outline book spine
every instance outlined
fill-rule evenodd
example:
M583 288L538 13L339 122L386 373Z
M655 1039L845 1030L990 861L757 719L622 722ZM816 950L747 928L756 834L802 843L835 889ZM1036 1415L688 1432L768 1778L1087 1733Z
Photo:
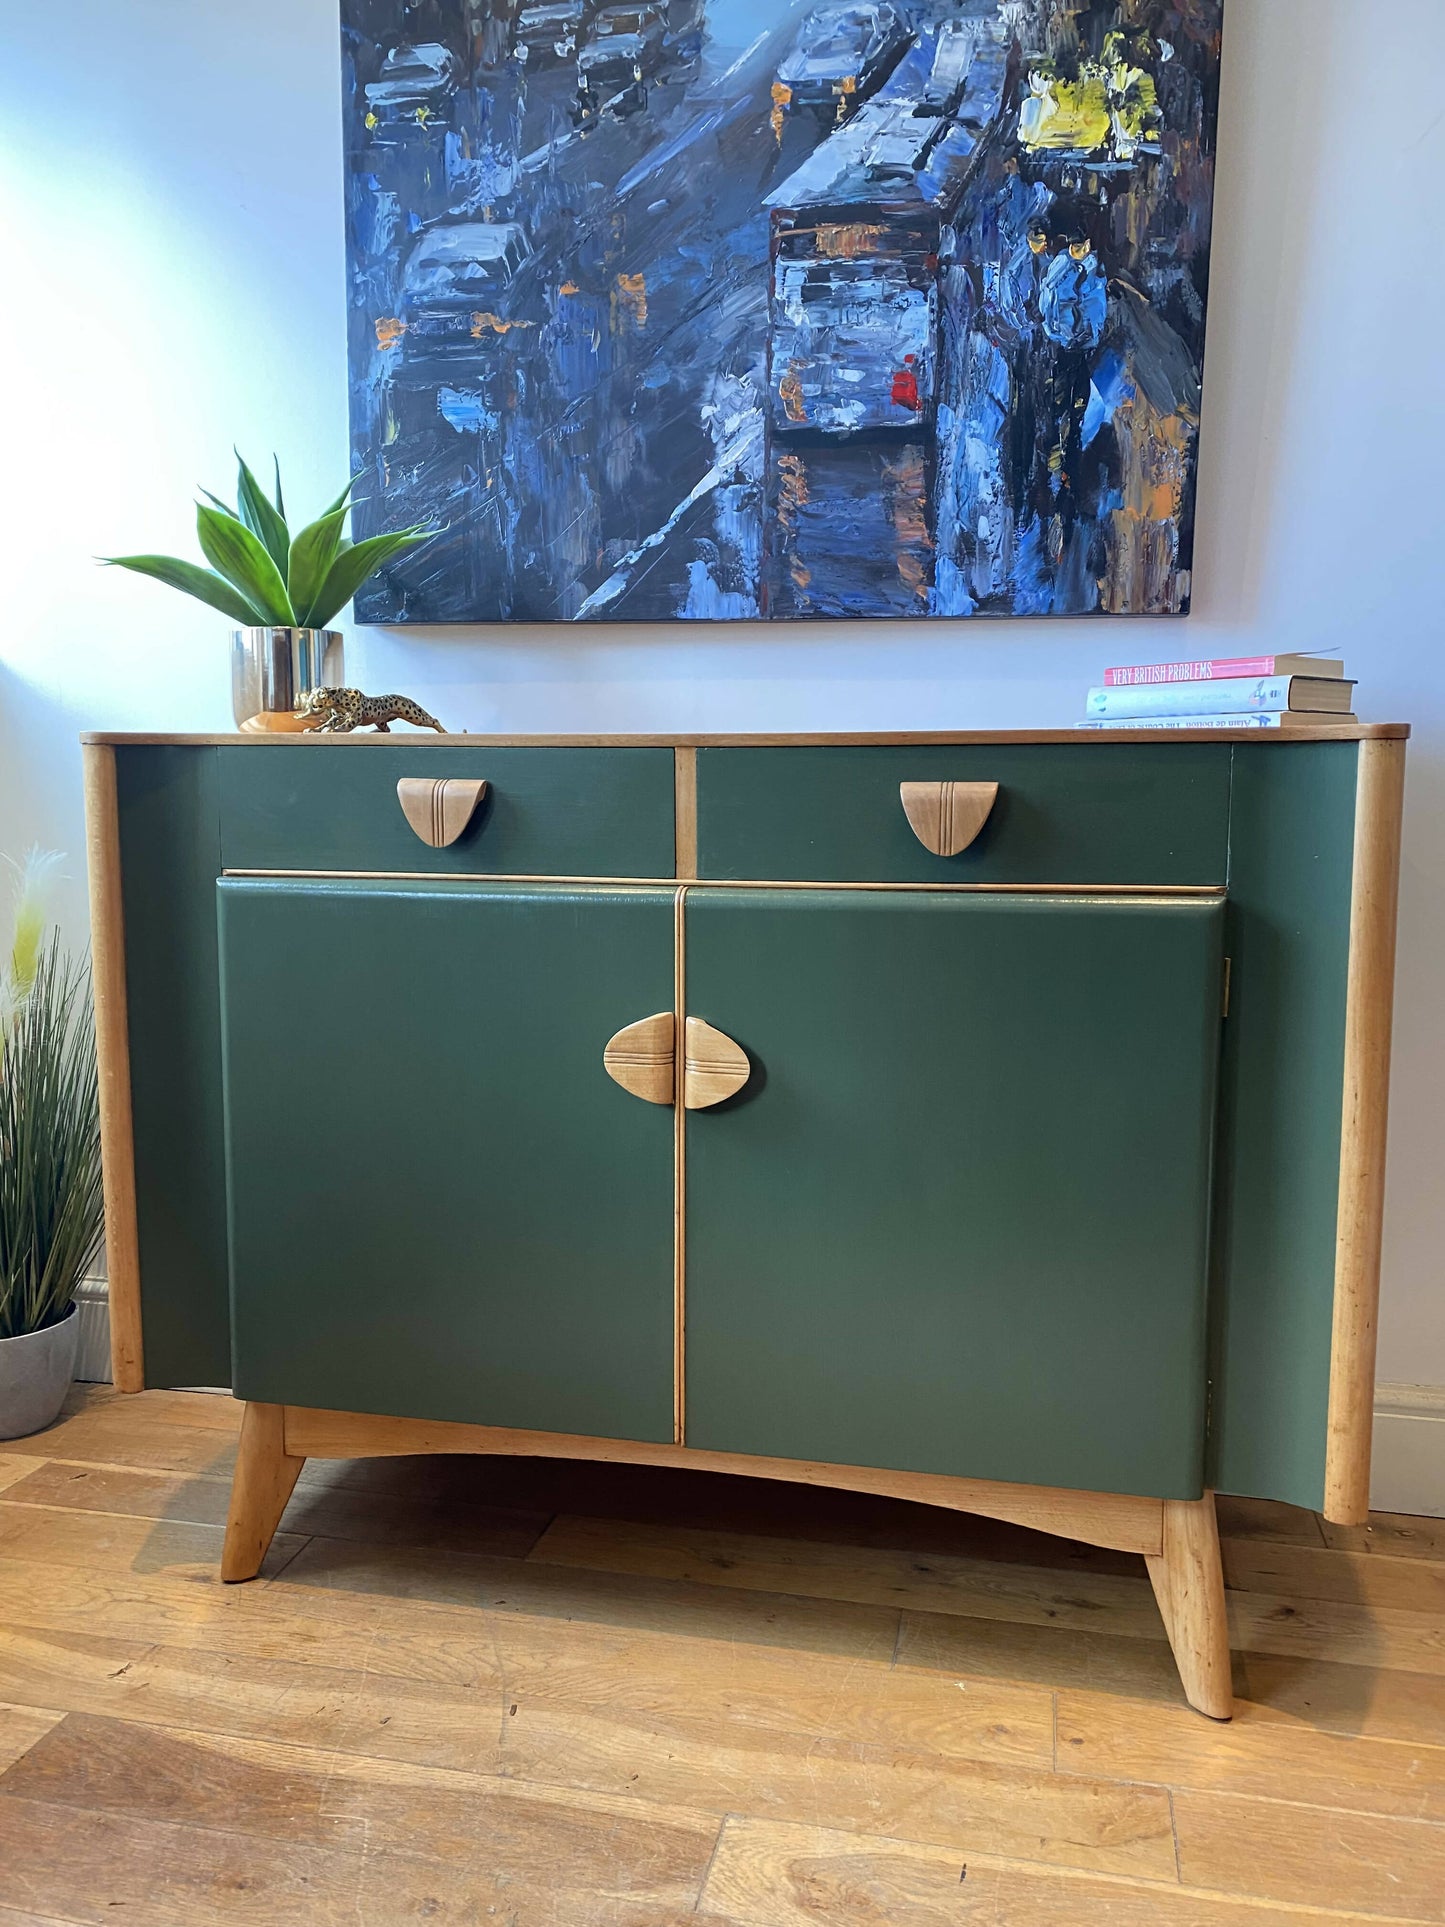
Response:
M1204 682L1218 679L1253 678L1275 675L1277 659L1274 655L1247 658L1157 663L1109 667L1104 674L1104 686L1116 688Z
M1287 727L1286 712L1262 712L1218 713L1194 716L1182 714L1147 717L1089 719L1076 726L1083 730L1218 730L1228 729L1277 730ZM1328 720L1346 722L1352 718L1342 716Z
M1291 680L1290 676L1255 679L1227 679L1180 685L1111 689L1101 686L1089 690L1085 714L1093 719L1190 713L1263 712L1289 709Z

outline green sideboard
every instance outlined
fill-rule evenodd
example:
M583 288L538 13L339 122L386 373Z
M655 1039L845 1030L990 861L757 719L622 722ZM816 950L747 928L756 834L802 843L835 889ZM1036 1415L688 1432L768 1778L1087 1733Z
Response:
M246 1405L224 1575L256 1572L305 1456L485 1450L693 1465L905 1494L1144 1553L1191 1702L1220 1717L1231 1705L1213 1492L1279 1498L1355 1522L1366 1510L1404 728L1328 726L1284 735L1077 733L786 738L88 737L86 759L116 1383L231 1386Z

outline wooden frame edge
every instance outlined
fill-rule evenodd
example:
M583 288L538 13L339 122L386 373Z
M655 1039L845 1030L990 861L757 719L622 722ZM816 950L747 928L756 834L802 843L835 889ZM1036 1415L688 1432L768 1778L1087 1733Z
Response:
M284 1451L297 1459L462 1453L583 1460L718 1472L857 1491L980 1514L1106 1547L1156 1558L1163 1555L1165 1506L1174 1503L1157 1498L1027 1486L955 1477L732 1454L671 1444L598 1438L287 1406L284 1418Z
M1378 739L1361 742L1358 759L1348 962L1339 1190L1323 1512L1332 1523L1361 1524L1368 1517L1400 859L1405 753L1402 739Z
M697 750L695 746L679 745L674 748L674 797L675 865L676 878L682 882L696 879L698 866L697 765Z
M679 747L904 747L1018 743L1134 744L1152 732L1125 729L1085 730L1076 727L1063 729L716 733L430 734L396 735L308 733L247 733L85 732L81 739L84 744L129 745L297 747L308 746L364 748L376 744L403 744L409 749L518 747L674 748ZM1352 741L1404 739L1412 726L1402 723L1325 723L1277 731L1252 729L1165 731L1168 741L1285 744L1309 741Z
M94 1009L99 1085L112 1376L118 1390L131 1393L145 1389L130 1064L118 798L115 750L90 743L82 751L86 822Z
M686 1029L686 884L677 889L674 901L673 950L674 976L673 1202L673 1432L675 1446L684 1447L686 1437L686 1275L687 1253L686 1220L687 1188Z
M228 867L220 873L224 879L263 880L518 884L640 890L673 888L681 880L691 889L769 891L777 890L855 892L1020 895L1095 898L1132 902L1217 901L1227 898L1226 884L1177 884L963 882L922 880L914 882L787 879L628 877L542 873L489 873L454 871L342 870Z

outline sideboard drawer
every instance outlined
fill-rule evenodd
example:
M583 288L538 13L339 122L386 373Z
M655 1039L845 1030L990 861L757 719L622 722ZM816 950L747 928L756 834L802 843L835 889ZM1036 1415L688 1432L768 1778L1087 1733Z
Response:
M670 749L645 747L450 747L400 739L390 742L257 744L219 749L223 864L228 869L643 878L669 878L675 873L673 756ZM467 826L450 846L434 849L409 825L398 798L398 782L405 778L486 780L488 789Z
M755 881L1052 883L1217 886L1226 881L1232 749L1229 744L1083 743L884 746L718 747L698 751L698 876ZM998 783L997 798L976 840L955 856L937 856L920 841L903 809L902 783Z

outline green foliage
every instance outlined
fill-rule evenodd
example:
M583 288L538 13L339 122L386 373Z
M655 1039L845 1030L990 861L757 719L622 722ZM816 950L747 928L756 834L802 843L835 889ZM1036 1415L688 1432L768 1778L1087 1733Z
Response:
M101 1246L103 1214L97 1074L88 965L67 960L54 932L38 953L29 985L21 990L7 971L0 1021L0 1300L0 1339L45 1329L65 1315Z
M105 563L147 575L206 603L245 626L292 626L323 628L333 620L372 573L439 531L418 526L352 543L342 534L355 477L321 516L292 536L286 520L280 473L277 462L273 503L243 459L238 456L237 507L233 509L207 490L200 491L211 506L197 506L198 542L211 569L168 556L142 555L102 558Z

